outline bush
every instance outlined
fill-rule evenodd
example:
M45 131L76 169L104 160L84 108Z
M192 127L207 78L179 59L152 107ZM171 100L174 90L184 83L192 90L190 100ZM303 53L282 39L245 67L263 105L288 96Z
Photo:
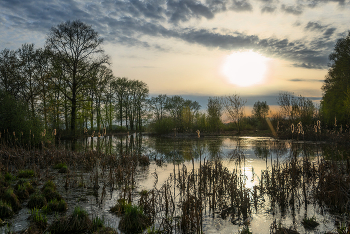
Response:
M151 131L153 131L158 134L167 134L173 132L175 127L175 123L174 123L173 119L169 118L164 118L157 121L156 121L149 126Z

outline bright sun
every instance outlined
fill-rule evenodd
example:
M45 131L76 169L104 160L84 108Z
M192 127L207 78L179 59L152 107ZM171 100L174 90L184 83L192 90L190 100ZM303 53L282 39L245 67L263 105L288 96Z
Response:
M236 52L228 55L222 67L222 73L227 77L229 82L236 85L243 87L251 86L257 84L262 83L265 77L267 69L267 62L269 59L255 52L251 51L245 52Z

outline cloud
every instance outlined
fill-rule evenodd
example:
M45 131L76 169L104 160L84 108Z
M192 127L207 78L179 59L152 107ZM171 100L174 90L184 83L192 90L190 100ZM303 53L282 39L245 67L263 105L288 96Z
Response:
M252 11L253 7L252 6L249 2L250 1L244 0L233 0L232 2L232 6L230 8L231 10L239 12L244 11Z
M274 6L267 6L269 5L262 7L261 10L262 13L271 13L275 11L276 9L276 7Z
M1 0L0 4L1 24L17 30L45 35L51 27L65 21L79 19L88 24L92 25L107 42L131 46L150 48L160 50L167 50L156 43L158 39L174 39L183 41L190 44L196 44L211 48L217 48L225 50L244 49L253 49L261 52L269 56L284 58L293 61L298 61L294 66L316 69L322 68L327 65L329 52L334 48L335 40L331 39L336 36L336 28L326 26L319 22L310 21L305 25L305 30L322 32L324 37L315 37L308 41L291 41L286 38L267 37L262 38L257 35L236 31L224 31L221 27L216 30L203 28L187 27L183 23L193 19L205 18L210 20L220 11L233 11L237 12L252 11L253 7L249 1L237 0L207 0L203 1L189 0L149 0L145 1L139 0L105 0L101 2L91 2L70 0L64 1L28 0L24 1L16 0ZM278 1L272 0L259 0L264 4L261 9L261 13L270 13L277 10ZM289 6L282 4L281 9L288 14L300 15L303 11L301 5ZM316 4L327 2L323 1L315 1ZM303 0L309 3L313 1ZM336 2L343 4L341 0Z
M305 25L305 30L308 30L315 31L313 30L322 31L328 26L324 26L317 22L310 22L312 21L308 22L306 26Z
M281 5L281 10L289 14L297 15L301 15L303 11L302 7L300 5L294 6L288 6L284 4Z
M296 82L324 82L324 80L320 80L316 79L318 80L312 79L299 78L295 78L293 79L289 79L289 81Z

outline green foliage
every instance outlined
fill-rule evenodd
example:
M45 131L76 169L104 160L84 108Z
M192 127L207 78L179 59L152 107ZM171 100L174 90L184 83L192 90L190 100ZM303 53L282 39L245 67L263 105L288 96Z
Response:
M65 200L61 199L62 200L52 199L47 205L42 208L42 210L44 213L59 212L63 212L67 210L67 204Z
M121 215L125 213L127 208L131 206L131 203L129 203L124 199L118 199L117 204L115 206L111 207L110 211L113 213L118 214L116 215Z
M348 35L344 38L338 40L336 44L333 52L329 55L330 63L330 67L326 76L324 84L322 88L323 92L323 96L321 102L321 112L324 119L324 122L333 127L336 117L338 124L349 124L350 118L349 99L350 101L350 82L349 84L350 76L350 71L349 67L350 61L350 32L348 32Z
M54 234L75 233L89 233L92 231L93 223L88 216L88 214L86 211L79 207L75 207L73 214L72 214L68 217L63 217L57 220L50 225L47 230L51 233Z
M47 225L47 217L38 210L39 209L33 208L30 213L31 213L30 217L31 221L35 223L38 227L43 228L45 228Z
M304 218L302 222L303 226L307 229L312 229L316 228L319 224L316 220L316 218L314 217L310 218Z
M18 173L18 178L30 178L35 176L35 174L34 170L29 170L29 169L27 170L20 170Z
M60 169L65 166L67 165L64 163L59 163L57 164L52 168L56 169Z
M43 131L43 127L38 118L32 117L25 103L15 99L14 97L6 93L0 89L0 129L3 138L7 138L8 142L12 142L14 144L22 144L37 143L42 140L41 133Z
M175 124L173 119L171 118L166 117L164 118L159 120L150 125L150 128L155 132L158 134L167 134L173 132L176 125Z
M240 233L241 234L252 234L252 231L251 233L248 226L245 226Z
M93 218L92 223L92 230L95 231L99 229L104 227L104 222L105 222L103 218L101 220L101 218L97 216L98 217Z
M2 197L3 200L9 204L10 204L14 212L18 211L21 207L21 205L15 193L14 193L13 189L9 188L10 189L7 189Z
M212 131L211 132L215 131L219 131L222 127L222 123L221 119L223 107L219 97L213 98L209 97L207 107L207 114L208 131Z
M4 176L5 180L8 181L14 181L12 180L16 179L16 177L10 173L8 172L6 172Z
M47 201L45 197L43 195L36 193L35 193L30 196L30 201L29 199L27 207L31 209L38 208L39 208L39 209L46 205L47 205Z
M135 205L127 205L125 208L125 213L122 217L119 224L119 229L124 232L127 233L142 233L151 223L150 218L143 213L143 208Z
M0 217L1 219L6 218L12 217L14 213L12 209L11 205L1 200L0 201Z

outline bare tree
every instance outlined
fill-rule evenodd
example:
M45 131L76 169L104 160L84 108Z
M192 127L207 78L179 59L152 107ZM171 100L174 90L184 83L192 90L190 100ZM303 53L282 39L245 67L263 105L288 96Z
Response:
M234 94L230 96L226 96L222 98L222 104L225 110L231 121L235 123L237 127L238 131L238 134L240 134L241 126L241 121L244 115L244 108L247 101L248 100L243 100L239 95L235 94Z
M84 92L90 82L91 77L89 74L96 68L108 63L108 56L104 55L104 52L100 46L103 40L91 26L87 25L77 19L76 21L70 21L60 24L56 27L52 27L46 39L46 45L51 51L53 56L58 62L62 64L62 68L63 78L66 85L66 89L61 89L61 91L71 103L71 120L70 127L73 135L75 135L77 110L77 106L78 96Z

